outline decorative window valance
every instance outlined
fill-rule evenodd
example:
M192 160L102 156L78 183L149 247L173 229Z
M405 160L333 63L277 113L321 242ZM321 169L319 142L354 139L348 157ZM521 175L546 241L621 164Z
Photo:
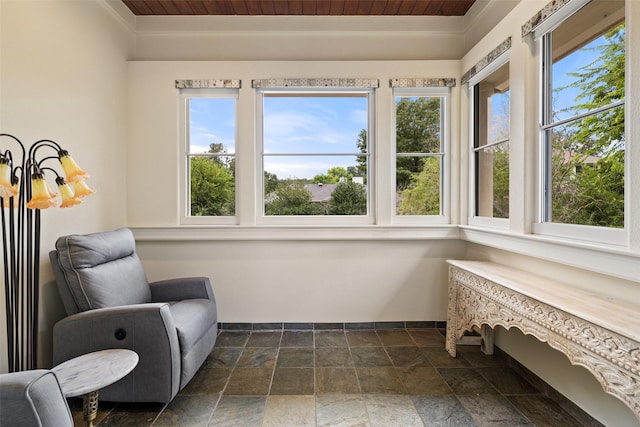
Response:
M542 28L546 28L545 32L551 29L564 18L569 14L577 10L592 0L553 0L537 13L522 26L522 36L523 38L529 34L537 32ZM557 12L567 4L571 5L565 13L556 15Z
M466 84L471 78L477 74L483 69L494 61L504 53L510 49L511 45L511 37L509 37L477 63L462 76L461 84Z
M241 88L241 80L233 79L202 79L200 80L175 80L175 87L178 89L202 89L225 88Z
M349 78L278 78L276 79L257 79L252 81L252 87L257 89L260 88L307 88L311 89L316 88L379 88L379 81L375 79Z
M389 86L392 88L409 88L432 87L456 87L456 78L397 78L395 79L389 79Z

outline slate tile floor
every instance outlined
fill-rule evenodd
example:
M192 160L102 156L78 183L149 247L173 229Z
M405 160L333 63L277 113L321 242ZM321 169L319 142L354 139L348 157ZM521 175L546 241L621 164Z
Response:
M541 394L510 367L503 356L484 356L477 347L460 346L457 359L445 353L443 332L437 329L394 329L348 330L220 331L215 349L187 387L169 404L118 404L100 401L97 426L190 426L242 427L365 426L378 427L443 426L583 426L552 399ZM82 425L81 400L70 400L76 425Z

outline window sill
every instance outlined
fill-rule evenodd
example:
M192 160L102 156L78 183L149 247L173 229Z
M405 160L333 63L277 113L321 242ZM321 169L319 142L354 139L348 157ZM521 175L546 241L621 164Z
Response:
M183 240L196 241L290 241L317 240L333 240L337 241L352 240L431 240L460 239L458 227L453 225L411 226L290 226L196 226L162 227L131 227L136 239L140 241L179 241Z
M640 253L633 252L624 247L586 242L577 240L536 235L522 235L496 229L490 229L471 226L460 226L460 238L465 241L534 257L628 280L637 281L640 276Z

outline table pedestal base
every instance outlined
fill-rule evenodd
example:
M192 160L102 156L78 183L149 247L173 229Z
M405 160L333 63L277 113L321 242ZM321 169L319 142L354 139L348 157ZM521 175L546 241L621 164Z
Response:
M93 421L94 421L97 415L98 403L98 391L93 391L88 393L83 396L83 414L86 427L94 427Z

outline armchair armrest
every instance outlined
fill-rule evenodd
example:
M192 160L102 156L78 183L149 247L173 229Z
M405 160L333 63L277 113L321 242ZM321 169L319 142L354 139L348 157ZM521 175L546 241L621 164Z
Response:
M0 423L0 427L27 427L31 426L52 427L56 426L73 427L73 419L69 408L55 374L47 370L31 370L4 374L0 374Z
M210 281L208 277L190 277L188 278L182 278L163 280L149 283L153 302L166 302L200 298L216 301L214 295Z
M146 395L145 401L168 402L177 393L180 383L181 359L178 338L175 323L167 303L147 303L90 310L72 315L56 323L53 330L54 340L54 366L79 355L103 349L122 348L133 350L139 355L140 362L131 374L100 392L105 400L122 401L137 401L136 396Z

